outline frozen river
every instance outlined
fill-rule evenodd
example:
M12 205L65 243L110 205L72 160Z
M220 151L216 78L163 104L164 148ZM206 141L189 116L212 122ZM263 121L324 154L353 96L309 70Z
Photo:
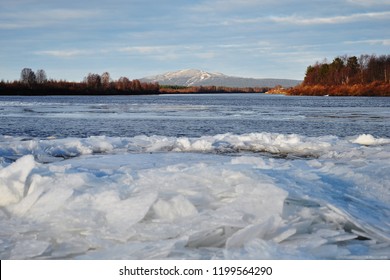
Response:
M349 136L365 133L381 137L390 137L389 111L390 101L386 98L320 97L297 97L275 96L260 94L200 95L184 95L99 97L0 97L0 134L40 137L54 136L59 137L85 137L99 135L126 137L141 135L153 135L199 137L205 135L223 134L228 132L238 134L257 132L272 132L286 134L293 133L308 136L321 136L326 135Z
M293 97L258 94L231 94L227 95L188 95L79 97L0 97L0 259L307 259L390 259L390 98L320 97Z

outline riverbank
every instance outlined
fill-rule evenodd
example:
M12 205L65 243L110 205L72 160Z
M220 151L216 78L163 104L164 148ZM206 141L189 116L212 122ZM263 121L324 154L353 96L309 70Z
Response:
M374 83L365 84L343 85L329 85L331 86L323 85L299 85L295 87L283 90L286 95L294 95L317 96L322 96L326 95L333 96L390 96L390 83L372 82Z
M71 95L75 96L80 95L144 95L167 94L177 94L200 93L204 94L227 93L263 93L270 89L262 86L254 88L250 87L245 88L233 87L199 86L193 86L189 87L181 86L161 86L155 83L139 83L139 86L135 87L124 87L120 85L118 86L113 84L106 87L93 87L89 86L84 83L66 82L50 82L42 84L35 84L31 85L18 82L11 83L0 83L0 95L5 95L34 96L57 95Z

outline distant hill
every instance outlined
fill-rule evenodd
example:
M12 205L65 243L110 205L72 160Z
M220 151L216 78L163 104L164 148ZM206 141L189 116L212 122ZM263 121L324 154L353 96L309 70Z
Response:
M157 82L161 85L195 86L213 86L236 87L240 88L249 87L270 87L272 88L278 85L286 88L295 86L303 82L299 80L281 79L263 79L247 78L228 76L221 73L212 73L200 70L192 69L187 69L173 72L169 72L159 75L142 78L141 81L146 82Z

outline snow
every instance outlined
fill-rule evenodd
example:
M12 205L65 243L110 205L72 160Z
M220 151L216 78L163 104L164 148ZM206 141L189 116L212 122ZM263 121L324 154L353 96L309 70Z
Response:
M341 138L334 136L310 137L293 134L262 133L234 134L227 133L211 136L204 136L196 138L180 137L153 136L119 137L93 136L87 138L45 139L28 139L13 137L0 136L0 154L5 158L14 158L23 155L34 155L38 161L53 161L59 158L68 158L92 154L122 152L182 152L233 153L243 152L260 153L269 153L284 157L290 157L349 159L365 157L388 157L390 140L385 138L375 138L371 135L361 135L351 138ZM366 146L377 146L384 145L382 149L371 149Z
M49 259L53 258L88 259L270 259L318 259L390 258L390 189L390 139L365 135L343 138L332 136L310 137L292 134L250 133L241 135L224 134L194 138L157 136L68 138L60 139L46 139L0 136L0 259Z
M174 84L179 82L179 84L185 84L186 86L190 86L195 85L203 81L215 78L228 77L221 73L213 73L195 69L185 69L180 71L169 72L159 75L155 76L147 77L145 79L157 82L173 81Z
M377 139L372 136L373 135L367 134L364 134L360 135L354 140L351 142L363 145L375 145L390 144L390 139L385 139L381 138Z

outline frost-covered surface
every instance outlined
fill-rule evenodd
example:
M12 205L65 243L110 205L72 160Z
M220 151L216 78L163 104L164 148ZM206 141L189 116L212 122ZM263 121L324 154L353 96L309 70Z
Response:
M0 259L44 259L48 258L97 259L280 259L373 259L390 258L390 139L364 135L343 138L334 136L313 137L272 133L250 133L241 135L225 134L193 138L156 136L67 138L59 139L46 139L0 136Z

